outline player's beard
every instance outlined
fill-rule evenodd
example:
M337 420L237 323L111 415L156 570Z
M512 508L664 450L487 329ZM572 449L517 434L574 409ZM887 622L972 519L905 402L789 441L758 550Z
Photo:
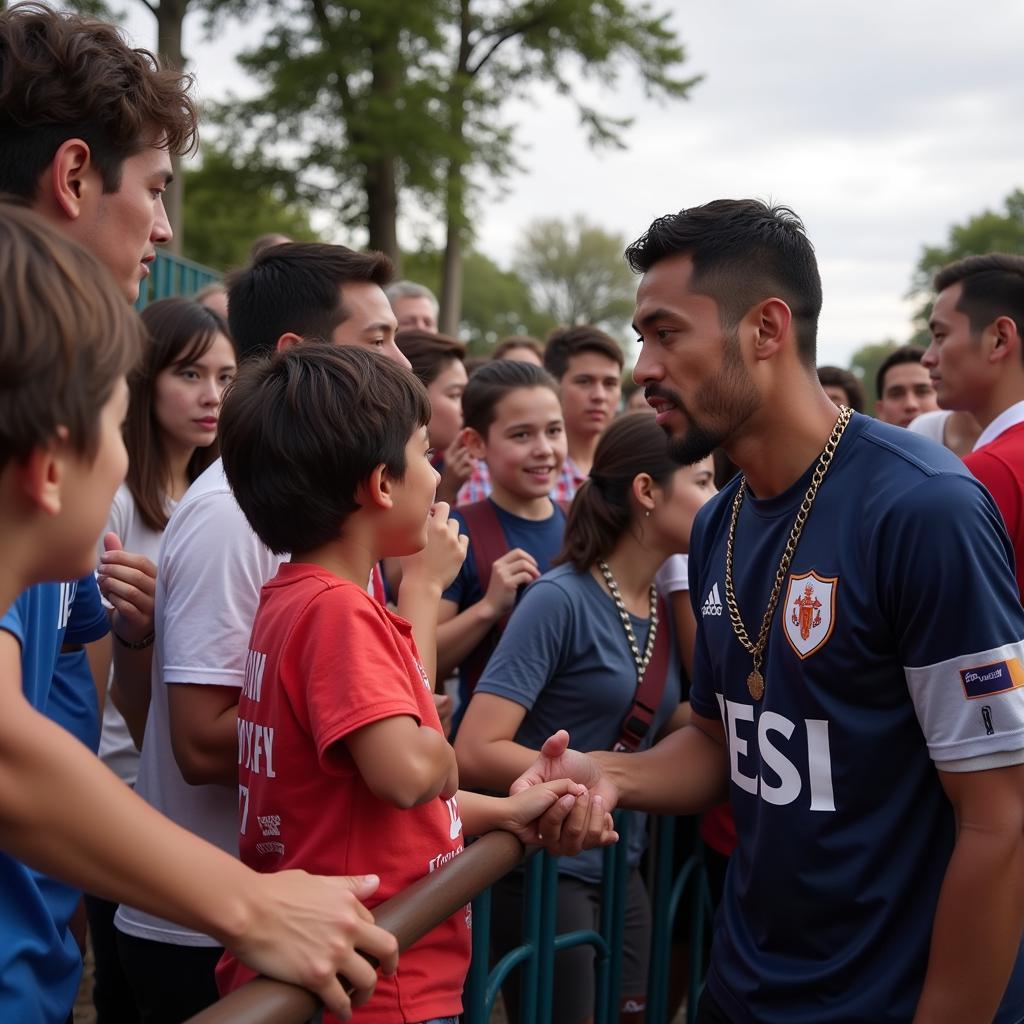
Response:
M694 402L700 410L700 416L695 416L676 392L656 384L647 389L647 394L662 397L674 403L686 419L687 427L683 435L669 435L669 453L673 460L683 465L691 465L708 457L716 448L725 447L743 425L757 409L760 403L759 395L741 357L738 336L735 332L725 338L722 363L718 372L702 384L695 395Z

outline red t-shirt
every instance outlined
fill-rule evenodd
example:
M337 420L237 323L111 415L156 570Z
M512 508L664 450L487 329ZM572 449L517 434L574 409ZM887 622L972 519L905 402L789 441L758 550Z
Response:
M240 855L243 862L262 873L298 867L319 875L380 875L380 887L368 904L371 909L462 852L463 840L457 803L439 798L405 811L373 795L362 779L343 737L375 721L404 714L441 731L432 693L407 621L388 611L362 588L314 565L285 563L263 589L254 625L238 711ZM446 920L402 955L397 975L379 979L374 995L352 1018L361 1024L420 1022L461 1013L461 994L471 956L469 907ZM222 994L252 979L253 973L228 953L217 968Z
M1002 516L1013 547L1016 564L1015 568L1019 591L1024 595L1024 422L1010 427L989 443L966 456L963 461L970 471L990 492Z

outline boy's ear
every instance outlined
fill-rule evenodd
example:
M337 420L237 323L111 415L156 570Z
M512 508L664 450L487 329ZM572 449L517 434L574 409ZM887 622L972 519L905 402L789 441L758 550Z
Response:
M286 332L279 337L275 344L275 351L280 352L293 347L304 340L301 336L291 332Z
M385 466L382 462L375 468L365 482L358 487L356 497L360 506L387 509L391 508L393 503L393 497L392 493L393 483L388 474Z
M462 441L471 456L476 459L483 459L486 455L486 442L475 428L469 427L464 427L462 434Z
M87 174L92 167L90 148L86 142L79 138L65 140L57 150L48 170L48 175L53 203L58 207L69 220L77 220L82 211L83 197Z
M36 446L24 461L14 465L22 492L29 503L50 516L56 516L60 513L62 505L61 494L63 479L63 459L60 455L58 441L49 444Z

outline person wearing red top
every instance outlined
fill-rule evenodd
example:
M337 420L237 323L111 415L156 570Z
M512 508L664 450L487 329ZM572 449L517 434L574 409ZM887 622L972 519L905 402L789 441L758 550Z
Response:
M293 553L263 589L252 633L238 715L240 856L260 873L320 865L334 874L364 865L381 879L370 908L461 854L464 835L502 827L535 841L537 817L557 804L565 815L582 800L603 826L602 842L615 841L610 818L582 787L562 779L529 800L459 793L456 759L444 736L409 622L385 608L365 591L370 568L382 558L406 556L424 548L430 517L447 522L447 505L432 503L439 474L431 467L426 428L431 412L424 387L408 371L368 351L312 343L244 364L220 417L224 471L251 528L272 551ZM453 1021L462 1011L461 992L470 957L470 919L468 906L442 923L402 956L396 974L381 979L371 1000L353 1015L367 1024ZM217 970L221 992L236 988L254 975L235 956L226 953Z
M1024 257L997 253L966 258L944 267L935 277L936 298L929 324L931 342L921 362L929 370L941 408L971 412L982 429L972 452L963 459L970 472L990 491L1003 518L1014 549L1018 587L1024 594L1024 345Z

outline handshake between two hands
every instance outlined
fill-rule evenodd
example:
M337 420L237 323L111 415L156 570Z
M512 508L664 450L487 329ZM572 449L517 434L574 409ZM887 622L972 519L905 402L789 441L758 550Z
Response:
M540 844L553 855L570 856L591 848L611 845L618 840L611 814L617 804L618 794L613 784L604 775L594 758L568 748L569 734L561 729L545 742L536 761L510 788L511 820L504 826L527 844Z

